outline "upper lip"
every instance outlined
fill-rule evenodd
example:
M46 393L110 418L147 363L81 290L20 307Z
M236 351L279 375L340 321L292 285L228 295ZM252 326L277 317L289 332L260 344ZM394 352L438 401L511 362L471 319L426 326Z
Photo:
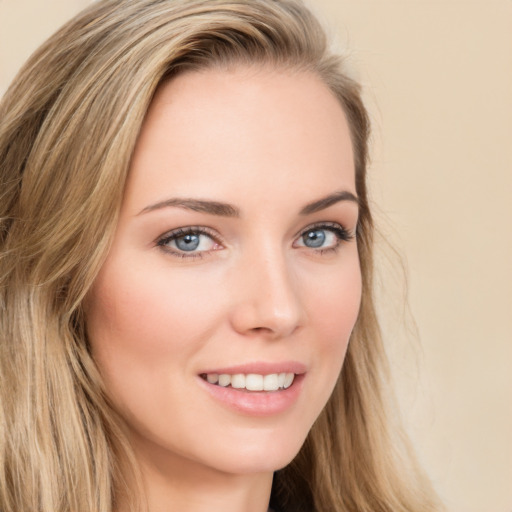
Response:
M231 375L238 374L255 374L266 375L280 373L287 373L302 374L306 372L306 366L302 363L295 361L286 361L282 362L253 362L229 366L214 368L199 372L201 374L227 374Z

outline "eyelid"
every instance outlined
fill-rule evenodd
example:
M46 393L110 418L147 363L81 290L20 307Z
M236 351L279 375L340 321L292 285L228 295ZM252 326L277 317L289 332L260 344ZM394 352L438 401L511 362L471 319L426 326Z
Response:
M323 256L323 255L336 254L343 244L351 241L356 238L355 230L346 229L341 223L329 221L327 222L318 222L310 225L303 229L296 237L292 246L299 250L304 251L308 254ZM329 231L335 238L335 243L326 246L322 245L318 247L312 247L300 242L307 233L315 230L322 230Z
M206 226L186 226L170 230L160 236L155 240L154 244L167 254L181 258L200 258L209 255L214 251L219 249L214 249L188 252L169 247L167 244L172 241L189 234L195 234L207 236L217 244L224 246L225 244L218 232ZM316 252L323 252L331 250L336 250L341 243L349 241L355 238L355 233L347 229L341 224L337 222L327 221L317 222L307 226L295 235L293 246L309 231L325 229L335 234L338 242L335 246L329 247L309 248L304 245L299 245Z
M303 236L309 231L317 229L322 229L329 230L333 232L338 236L340 240L344 241L348 241L356 237L355 230L351 230L344 227L341 223L329 221L323 221L314 223L302 229L295 237L296 240Z
M202 257L209 254L213 250L193 251L188 252L175 249L168 246L166 244L173 240L189 234L193 234L204 235L210 238L217 244L224 245L222 238L215 230L206 226L185 226L168 231L157 238L154 243L158 247L167 254L169 254L181 258L195 258Z

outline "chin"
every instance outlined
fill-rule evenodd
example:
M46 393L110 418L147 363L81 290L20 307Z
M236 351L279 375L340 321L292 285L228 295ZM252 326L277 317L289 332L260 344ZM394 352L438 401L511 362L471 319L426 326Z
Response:
M221 453L215 454L213 458L218 469L224 472L234 474L267 473L276 471L286 466L295 458L305 441L308 431L304 432L282 435L272 433L262 436L252 433L247 441L240 443L231 442L226 438L221 449Z

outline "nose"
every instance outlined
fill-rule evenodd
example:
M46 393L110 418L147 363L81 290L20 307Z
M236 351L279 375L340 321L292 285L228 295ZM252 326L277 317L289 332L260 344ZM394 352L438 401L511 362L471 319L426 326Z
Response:
M233 305L231 313L231 322L234 329L238 332L245 335L259 335L271 339L278 339L287 337L294 333L304 320L304 310L300 297L297 281L294 277L284 255L277 250L266 254L258 254L241 264L239 269L236 273L236 283L231 283L233 287Z

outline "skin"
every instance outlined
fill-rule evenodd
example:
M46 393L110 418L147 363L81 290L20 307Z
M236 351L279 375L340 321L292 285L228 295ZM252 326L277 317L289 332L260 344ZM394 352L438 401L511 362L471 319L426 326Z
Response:
M273 471L286 465L298 452L310 428L330 396L341 369L348 341L358 313L362 290L356 238L341 241L330 226L342 226L349 235L355 233L358 215L357 202L346 198L347 194L356 195L352 146L347 121L340 104L320 79L310 73L283 71L267 67L240 67L228 71L216 69L182 74L160 87L151 105L138 140L113 245L90 294L87 307L87 322L92 351L113 401L124 420L142 470L151 512L167 510L261 512L267 511ZM306 369L296 400L277 414L255 415L233 409L206 392L202 371L247 363L297 361ZM168 233L191 226L208 228L196 251L181 251ZM232 210L213 213L191 209L190 204L164 203L173 197L231 204ZM317 204L318 211L303 211L308 205L340 191L346 195L332 204ZM326 236L320 248L308 247L306 233ZM312 229L319 223L330 227Z

